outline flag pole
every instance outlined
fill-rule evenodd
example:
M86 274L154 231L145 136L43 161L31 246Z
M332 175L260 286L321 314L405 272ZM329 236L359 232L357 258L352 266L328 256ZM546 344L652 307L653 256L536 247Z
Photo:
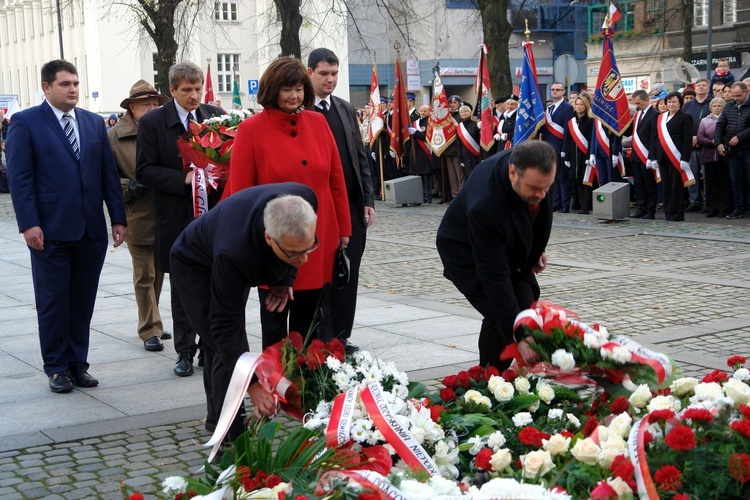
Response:
M379 136L378 143L378 169L380 173L381 200L384 201L386 200L385 190L384 183L384 176L382 148L382 132L380 138ZM374 66L377 67L376 50L373 50L373 58ZM380 107L380 102L376 104Z
M445 156L441 155L439 157L440 161L441 175L441 193L442 197L441 199L444 204L448 197L446 193L445 186ZM436 51L436 63L438 70L439 75L439 62L441 51Z

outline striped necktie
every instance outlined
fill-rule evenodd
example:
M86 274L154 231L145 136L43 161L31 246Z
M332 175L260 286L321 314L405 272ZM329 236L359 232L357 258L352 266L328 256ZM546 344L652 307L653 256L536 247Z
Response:
M78 142L74 128L72 124L72 117L69 113L64 113L63 117L64 123L64 131L71 145L77 160L80 160L80 150Z

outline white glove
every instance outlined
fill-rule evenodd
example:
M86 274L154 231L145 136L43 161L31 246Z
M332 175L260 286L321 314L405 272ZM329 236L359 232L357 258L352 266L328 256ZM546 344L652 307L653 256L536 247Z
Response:
M417 130L413 127L407 127L407 131L409 132L409 135L413 135L416 131Z
M569 168L571 165L572 164L568 161L566 161L565 160L564 165Z
M481 131L482 125L481 119L480 121L476 122L478 129L480 129Z
M376 154L373 150L373 152L371 152L371 156L373 160L374 160L378 159L376 158Z
M494 137L493 137L495 141L500 141L502 140L502 136L499 134L495 134Z
M566 153L565 151L561 151L561 158L565 158L566 157Z
M394 159L396 158L396 154L395 151L391 150L388 152L390 153L390 157Z
M619 157L616 155L612 155L611 158L613 167L617 165L619 162Z
M464 163L460 163L460 165L462 168L466 166L465 165Z
M594 165L596 165L596 159L594 154L590 155L589 159L587 162L587 164Z
M655 170L658 168L658 162L655 160L647 160L646 164L646 168L648 169Z
M507 133L503 133L502 135L501 133L501 138L503 141L507 141L508 136Z
M687 172L690 170L690 166L688 162L682 161L680 163L680 167L682 171Z

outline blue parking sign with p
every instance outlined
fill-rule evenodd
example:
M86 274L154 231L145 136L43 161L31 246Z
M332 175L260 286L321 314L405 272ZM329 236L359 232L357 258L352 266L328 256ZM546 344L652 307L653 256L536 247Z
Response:
M248 94L253 95L254 95L258 94L259 82L258 80L248 80Z

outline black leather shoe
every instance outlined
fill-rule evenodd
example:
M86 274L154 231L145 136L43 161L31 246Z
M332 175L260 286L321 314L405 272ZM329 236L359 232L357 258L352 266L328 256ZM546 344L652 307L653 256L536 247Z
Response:
M80 366L72 366L69 370L70 377L74 385L78 387L82 387L86 388L98 386L99 381L88 373L86 369Z
M347 342L344 347L346 355L347 354L351 354L355 352L359 351L359 347L349 342Z
M145 341L144 342L144 346L145 350L150 351L159 351L163 350L164 346L159 337L154 336Z
M701 208L700 205L696 204L690 204L685 210L686 213L689 213L700 212Z
M727 215L726 214L726 219L740 219L744 217L743 212L739 210L736 210L731 213Z
M192 354L185 352L182 353L180 353L178 360L174 367L174 371L175 375L182 377L192 376L194 372L193 367Z
M565 207L560 210L561 213L569 213L570 211L571 210L567 207Z
M574 213L581 215L588 215L590 212L587 210L579 210Z
M209 432L213 433L215 431L216 427L216 423L214 422L210 422L210 421L206 419L204 426L206 431Z
M631 218L642 218L642 217L647 214L644 212L638 211L636 212L629 217Z
M655 214L646 214L642 216L641 215L640 219L654 220L655 218Z
M74 387L73 383L67 373L63 372L61 373L57 373L49 376L49 384L51 392L60 393L66 393L72 391Z
M161 340L168 340L172 339L172 334L170 333L171 332L163 331L161 336Z

